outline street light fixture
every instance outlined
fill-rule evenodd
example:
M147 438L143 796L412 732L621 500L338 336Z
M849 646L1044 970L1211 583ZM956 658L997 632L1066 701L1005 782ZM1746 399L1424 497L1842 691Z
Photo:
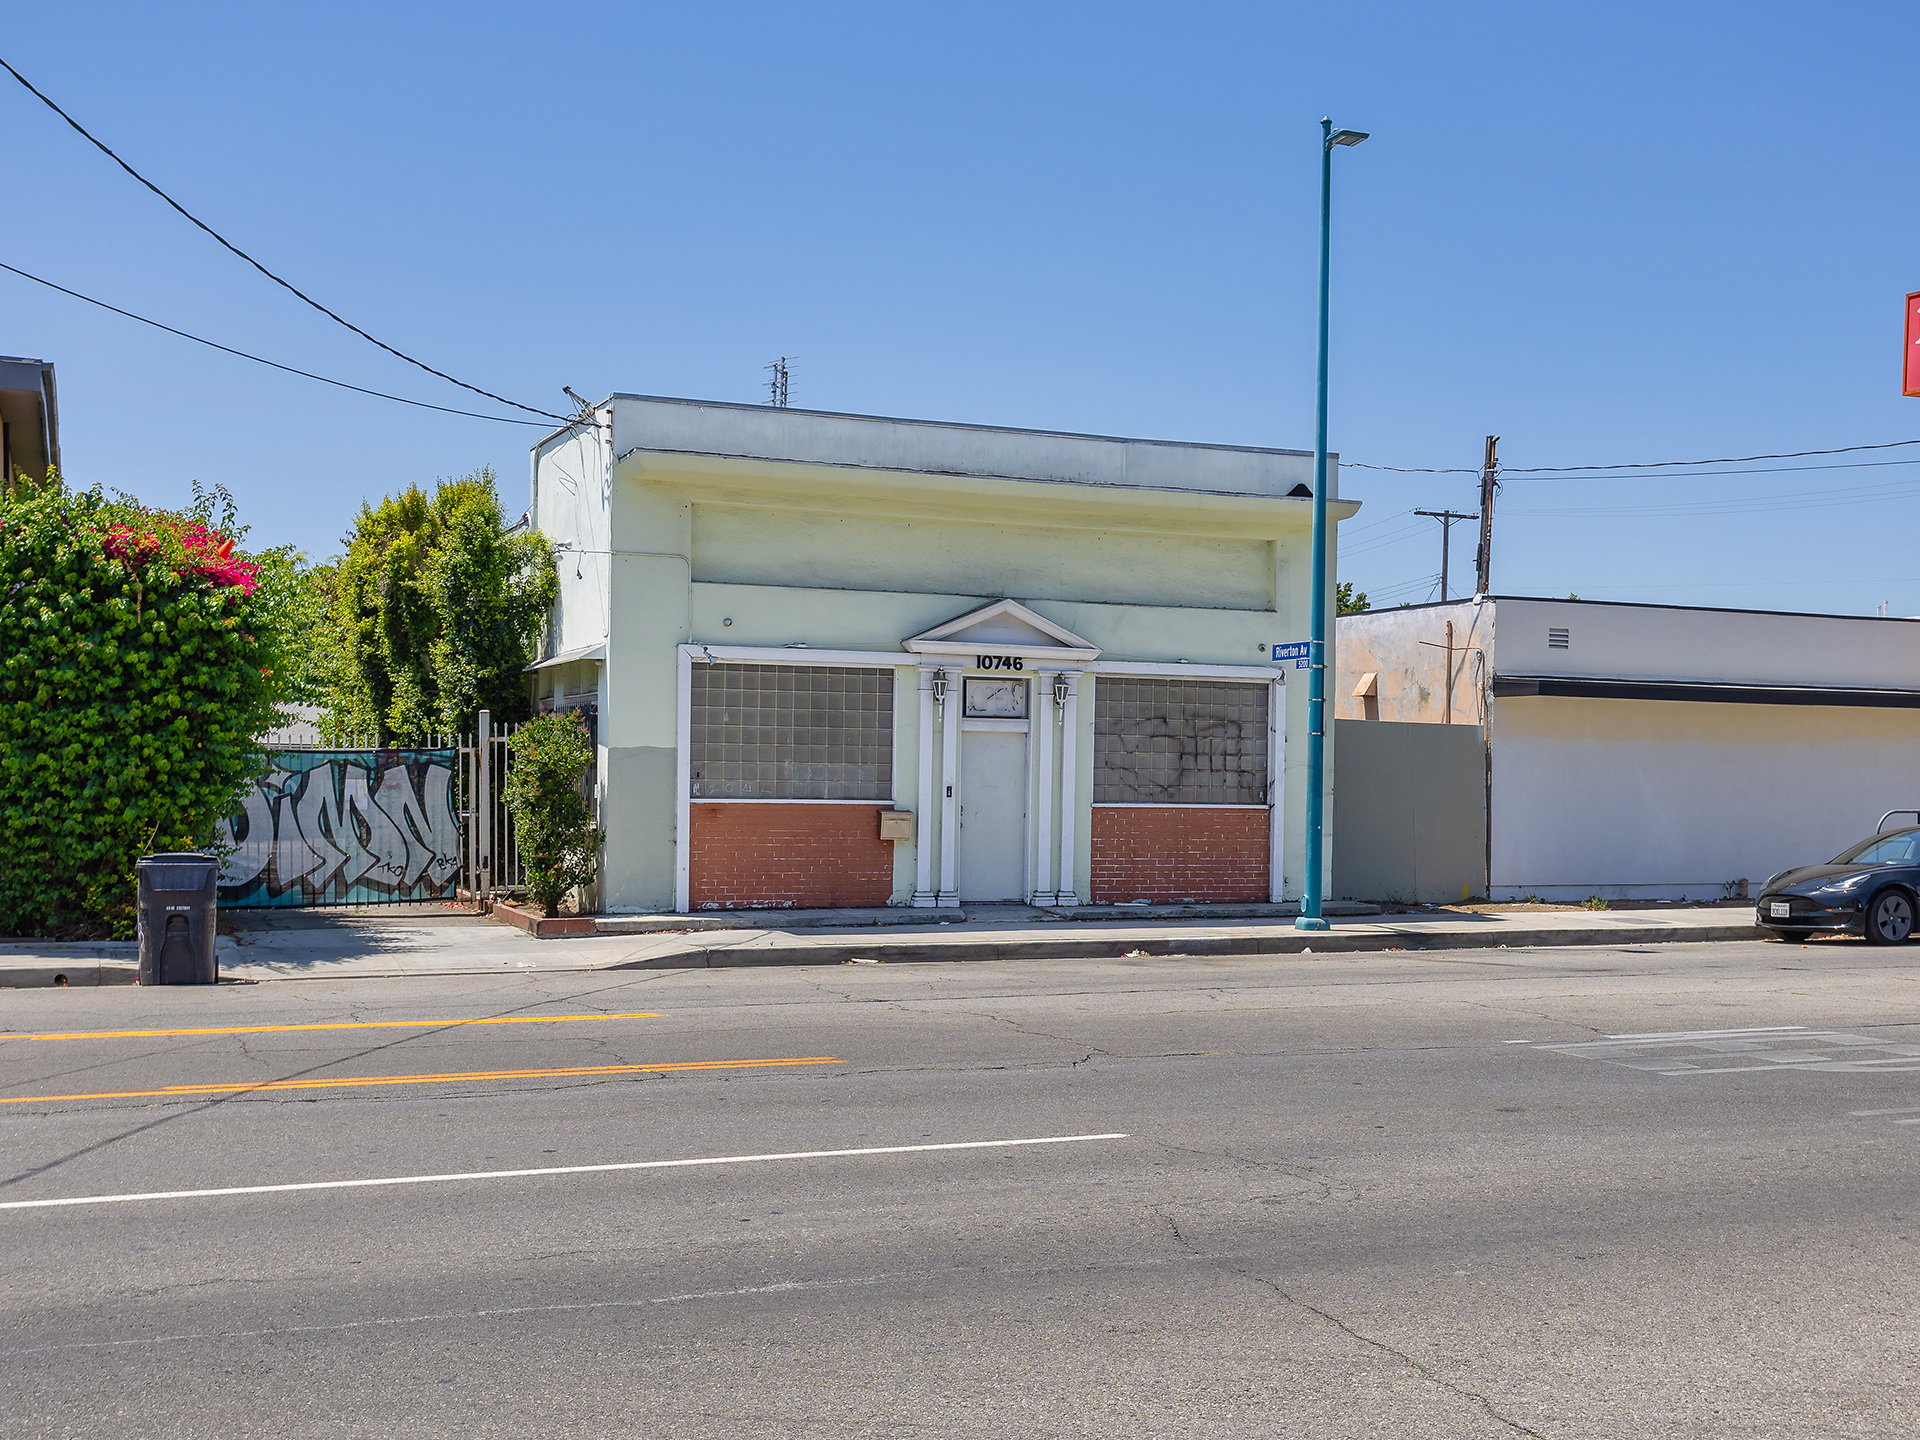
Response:
M1323 856L1323 793L1325 768L1327 648L1327 533L1326 498L1327 464L1331 150L1336 146L1354 146L1369 138L1366 132L1333 129L1329 117L1321 120L1323 134L1316 439L1313 491L1311 589L1309 646L1308 757L1305 869L1300 913L1294 924L1300 930L1323 930L1329 928L1322 914Z

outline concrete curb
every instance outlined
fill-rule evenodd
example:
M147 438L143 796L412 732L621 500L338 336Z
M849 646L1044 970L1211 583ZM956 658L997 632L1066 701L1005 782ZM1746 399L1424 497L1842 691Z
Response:
M610 970L769 965L822 965L864 961L899 963L1025 959L1124 958L1130 956L1193 956L1494 949L1529 949L1632 944L1701 943L1775 938L1756 925L1678 927L1665 925L1477 934L1457 932L1392 932L1139 937L1120 939L1060 937L1006 941L851 942L843 944L759 945L747 940L731 946L691 946L684 952L605 966Z
M75 987L88 987L137 984L139 964L83 958L68 962L45 959L27 963L10 963L0 960L0 989L57 987L63 984Z

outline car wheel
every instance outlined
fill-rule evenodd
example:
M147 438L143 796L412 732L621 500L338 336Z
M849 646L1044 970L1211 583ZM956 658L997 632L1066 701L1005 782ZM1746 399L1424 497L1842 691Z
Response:
M1908 896L1902 891L1890 889L1880 893L1869 903L1865 928L1866 937L1871 943L1892 945L1906 942L1912 933L1914 922L1914 907Z

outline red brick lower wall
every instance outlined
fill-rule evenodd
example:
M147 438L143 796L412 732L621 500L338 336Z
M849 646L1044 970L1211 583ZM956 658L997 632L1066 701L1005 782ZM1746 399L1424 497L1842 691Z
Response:
M871 907L887 905L893 889L894 843L878 839L880 805L785 803L704 803L696 800L691 804L689 901L691 909L783 907Z
M1269 810L1194 806L1097 806L1092 811L1091 900L1096 903L1120 903L1143 899L1154 903L1264 901L1270 898Z

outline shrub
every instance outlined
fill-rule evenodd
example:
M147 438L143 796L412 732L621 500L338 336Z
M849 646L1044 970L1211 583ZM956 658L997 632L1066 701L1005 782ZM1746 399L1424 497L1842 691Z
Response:
M417 486L361 509L339 566L326 576L338 653L326 726L331 732L377 733L382 741L423 741L430 735L470 732L484 707L496 722L515 722L530 713L523 670L533 659L559 584L551 544L535 533L508 533L491 470L484 469L461 480L441 480L432 496Z
M518 728L511 740L513 760L502 788L503 801L515 821L517 843L531 898L549 918L558 914L559 903L573 889L590 884L595 877L597 852L601 842L580 784L595 760L594 745L583 721L574 714L551 714L534 718Z
M134 932L134 862L144 853L205 847L218 819L237 810L260 765L257 737L274 726L290 638L279 620L286 598L258 563L237 551L230 496L196 491L196 508L184 514L147 510L126 497L110 501L98 490L74 494L51 476L45 486L19 486L0 498L0 933L126 937ZM218 524L212 513L217 499L227 503Z

